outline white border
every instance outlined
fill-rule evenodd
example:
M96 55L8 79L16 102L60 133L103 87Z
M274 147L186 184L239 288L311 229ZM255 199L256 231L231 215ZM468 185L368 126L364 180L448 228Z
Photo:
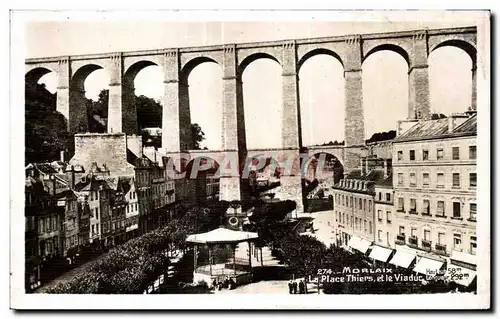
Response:
M24 177L24 105L23 101L24 75L24 36L23 23L28 19L57 20L71 18L119 20L144 19L196 21L207 20L208 15L212 21L312 20L385 21L453 20L457 21L466 20L475 21L478 28L478 44L477 101L479 114L478 149L478 167L479 174L478 203L489 203L489 176L490 171L489 154L489 119L490 92L489 87L490 60L489 51L489 13L416 11L398 12L391 11L381 12L346 11L342 12L326 11L321 12L301 11L260 11L256 12L232 11L189 11L133 12L129 11L113 12L54 12L49 11L41 13L25 12L13 15L11 45L11 87L10 113L11 127L11 164L10 168L11 192L11 307L27 309L85 309L89 307L96 309L287 309L434 309L483 309L489 307L490 277L489 256L490 218L489 205L480 205L478 217L478 295L453 294L439 295L406 295L402 296L370 295L355 296L341 295L309 295L300 297L276 294L234 295L89 295L24 295L24 231L22 184Z

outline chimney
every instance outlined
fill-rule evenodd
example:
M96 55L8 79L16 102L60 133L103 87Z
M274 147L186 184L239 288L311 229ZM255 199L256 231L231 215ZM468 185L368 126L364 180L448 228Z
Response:
M390 159L385 159L384 162L384 178L387 178L392 172L392 160Z
M365 165L366 161L366 158L361 158L360 163L361 163L360 167L361 173L361 175L364 175L366 171L365 170L366 166L365 168L366 163Z
M53 194L55 197L56 193L56 179L54 175L51 176L52 178Z
M74 189L75 185L75 172L74 165L71 165L71 188Z
M63 162L64 162L64 150L61 150L60 153L60 161Z
M454 130L455 126L455 118L453 116L449 116L451 117L448 117L448 133L450 133Z

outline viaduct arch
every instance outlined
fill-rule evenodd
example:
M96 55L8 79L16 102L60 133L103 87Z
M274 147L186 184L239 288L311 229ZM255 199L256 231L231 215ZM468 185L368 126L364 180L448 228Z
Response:
M241 76L246 66L256 59L270 58L282 65L282 148L297 155L302 146L300 120L299 90L298 71L307 59L318 54L328 54L338 59L344 68L345 88L345 144L341 159L346 173L356 167L365 140L362 93L362 63L370 55L381 50L391 50L401 55L409 65L408 79L409 87L408 119L423 119L430 115L428 67L428 56L434 50L443 46L455 46L467 52L473 61L471 109L476 110L476 49L477 27L463 27L459 28L434 29L276 41L140 51L26 59L26 85L36 83L45 73L54 72L58 75L57 108L68 120L68 127L71 132L77 132L88 126L80 99L83 93L83 82L88 74L99 68L106 70L109 78L108 132L132 134L137 134L137 118L133 101L133 78L143 68L150 65L158 65L164 73L163 122L162 147L167 154L188 150L190 143L190 122L187 78L194 67L204 62L216 62L222 69L222 151L247 156ZM225 192L224 199L231 200L241 198L238 177L221 178L221 193ZM290 181L284 182L294 185L301 183L295 176L290 176Z

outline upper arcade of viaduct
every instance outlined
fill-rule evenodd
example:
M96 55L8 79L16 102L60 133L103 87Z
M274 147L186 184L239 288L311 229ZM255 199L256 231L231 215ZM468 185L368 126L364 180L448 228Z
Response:
M190 139L190 116L187 80L190 73L197 65L206 62L215 62L221 67L223 79L222 96L222 151L246 151L245 130L241 77L246 67L259 58L269 58L282 65L282 148L299 150L302 145L301 138L298 71L307 59L318 54L325 54L335 57L343 65L345 82L345 166L354 168L357 155L350 158L348 148L364 144L365 138L362 93L362 63L371 55L382 50L391 50L401 55L408 64L409 97L408 119L426 118L430 112L428 65L428 56L435 49L445 46L453 46L463 49L472 59L473 94L471 100L471 108L476 109L476 27L462 27L460 28L434 29L277 41L138 51L26 59L26 78L27 87L36 83L45 73L52 72L58 75L57 108L68 120L68 126L71 132L85 132L88 126L84 104L84 81L89 74L98 69L106 69L109 79L108 132L137 134L137 114L134 102L134 80L139 71L150 65L157 65L163 70L164 80L162 148L169 153L187 150Z

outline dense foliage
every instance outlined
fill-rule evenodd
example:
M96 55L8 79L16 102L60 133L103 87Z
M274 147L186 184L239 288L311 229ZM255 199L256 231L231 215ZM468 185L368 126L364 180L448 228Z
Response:
M56 110L56 95L49 92L44 85L37 84L34 89L25 89L25 163L59 160L60 155L60 151L65 151L70 157L74 151L74 143L73 138L67 130L67 122L63 115Z
M373 134L367 141L366 139L366 143L380 142L382 141L391 140L395 138L396 136L396 132L395 130L391 130L387 132L377 133Z
M164 227L142 235L110 250L107 254L91 264L86 272L75 277L68 282L59 284L46 290L50 293L79 293L83 294L94 293L103 294L118 293L125 294L142 293L160 274L165 273L170 262L168 258L169 252L173 250L186 250L186 239L189 234L212 230L219 227L229 203L225 202L218 202L206 207L201 207L193 205L179 204L174 208L179 217L173 219Z

